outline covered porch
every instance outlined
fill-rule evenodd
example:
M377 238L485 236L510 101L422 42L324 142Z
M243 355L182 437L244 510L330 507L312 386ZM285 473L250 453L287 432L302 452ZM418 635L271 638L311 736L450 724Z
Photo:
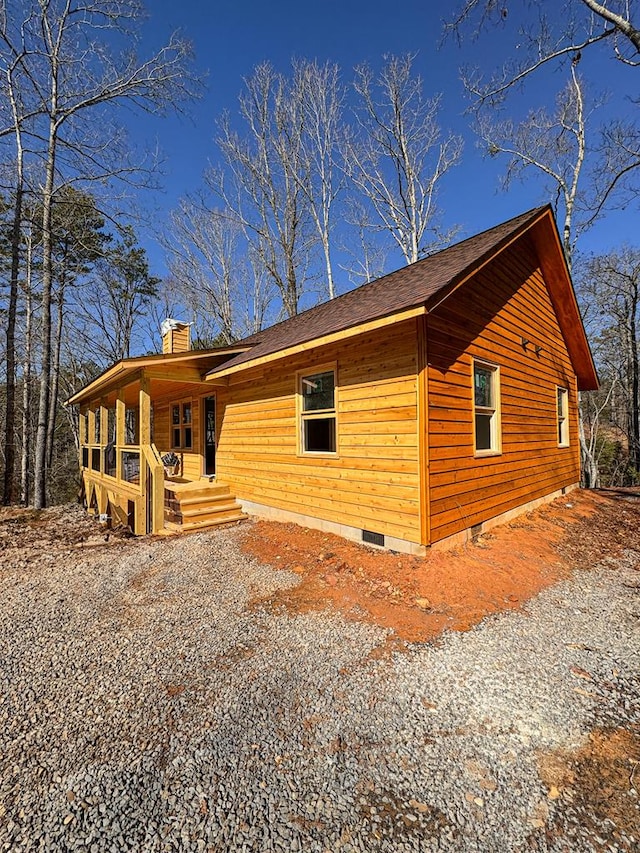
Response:
M218 416L215 385L203 378L208 371L237 353L238 349L224 349L128 359L113 366L67 402L79 406L79 452L83 497L88 510L116 524L126 525L137 535L195 529L246 518L229 488L215 479L215 457Z

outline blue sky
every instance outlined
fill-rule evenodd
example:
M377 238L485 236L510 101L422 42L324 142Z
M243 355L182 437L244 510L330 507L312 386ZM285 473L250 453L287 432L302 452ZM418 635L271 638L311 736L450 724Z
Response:
M532 177L524 184L516 183L507 194L500 189L499 178L506 161L483 157L468 126L465 95L459 78L460 65L469 64L490 68L513 48L519 21L512 15L505 28L459 46L451 41L441 48L442 22L456 2L405 2L394 7L379 0L328 0L321 4L304 4L290 0L225 2L155 0L149 3L149 16L141 49L157 48L173 29L181 29L194 45L198 69L208 72L206 97L189 108L190 116L166 119L143 117L130 129L134 145L151 145L158 142L165 156L164 191L146 195L143 202L160 224L181 196L198 188L204 168L218 159L215 146L216 120L224 108L234 112L243 80L261 60L269 60L278 69L286 72L292 56L338 62L347 81L354 65L366 61L378 67L384 54L417 53L415 68L424 78L426 94L444 93L441 125L465 136L465 149L462 162L444 181L440 198L446 225L461 225L461 236L467 236L550 199L543 193L538 179ZM580 69L603 90L615 91L621 84L628 94L637 83L638 72L614 62L606 49L585 52ZM636 240L637 211L611 213L582 239L582 251L604 251L620 242ZM525 92L512 98L513 109L525 112L528 107L551 101L563 79L556 71L532 78ZM164 274L162 253L149 234L140 234L156 273ZM622 114L638 108L618 96L608 108Z

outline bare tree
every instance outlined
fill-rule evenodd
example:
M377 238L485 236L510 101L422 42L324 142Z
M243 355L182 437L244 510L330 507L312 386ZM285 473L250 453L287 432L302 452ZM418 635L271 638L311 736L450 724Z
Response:
M510 58L499 67L488 71L476 68L462 68L462 80L472 99L471 109L475 111L500 106L514 89L520 91L527 80L543 71L547 67L575 67L585 52L600 44L612 47L615 57L627 66L640 66L640 31L635 27L640 11L636 0L614 0L605 4L590 0L567 0L562 5L518 4L518 11L522 17L516 28L511 25L509 0L497 3L492 0L465 0L454 17L446 25L446 31L455 33L459 39L470 30L477 39L486 27L502 26L514 41ZM623 206L639 194L638 179L640 164L640 131L635 117L611 120L600 129L600 145L592 152L598 155L598 166L593 171L593 191L587 197L590 209L589 224L594 223L607 205ZM630 74L630 96L638 104L635 76Z
M232 212L241 227L255 257L259 258L281 297L286 316L297 314L299 301L306 287L310 252L316 238L310 219L302 167L302 106L299 95L282 75L277 73L269 63L263 63L256 68L239 99L245 134L241 135L233 128L230 116L226 114L221 121L218 142L228 170L226 178L221 172L210 171L207 179L210 187L222 198L225 208Z
M23 102L20 79L23 63L25 59L24 47L11 50L6 18L0 18L0 45L4 48L0 53L0 61L5 82L5 91L10 110L10 117L0 132L1 136L11 135L16 146L12 164L15 180L13 191L13 219L11 235L11 263L6 335L6 402L4 448L5 459L3 493L3 503L7 505L14 502L15 465L16 407L16 320L18 301L21 252L21 239L25 185L25 156L23 134L23 127L28 109Z
M247 332L244 322L246 283L251 272L242 253L246 249L241 228L232 213L210 208L203 198L185 198L171 215L169 231L163 241L168 254L168 264L175 286L194 321L200 339L216 339L228 345Z
M342 118L344 91L340 82L339 67L331 62L320 66L317 62L295 61L294 65L293 96L290 102L294 107L293 121L297 103L301 103L302 130L300 148L301 172L295 171L308 204L310 213L316 228L322 249L326 274L326 289L330 299L336 296L332 260L332 231L335 200L343 188L344 182L338 169L340 145L343 132Z
M10 7L3 5L4 47L19 59L24 103L35 103L29 132L35 153L41 160L43 177L39 189L42 211L42 328L41 372L35 453L34 502L38 509L46 504L46 444L50 394L49 379L52 351L52 290L54 278L53 264L52 209L55 193L65 169L76 176L111 177L114 170L105 167L109 159L110 141L98 132L108 122L108 108L125 103L134 108L158 111L176 107L192 94L186 69L191 50L183 40L174 36L165 47L146 60L139 60L134 50L122 51L123 45L132 45L143 8L136 0L92 0L77 7L68 0L28 0Z
M610 421L620 427L627 437L630 462L636 474L640 476L640 251L636 248L624 247L620 250L589 258L581 272L579 280L582 300L592 306L594 339L600 364L609 383L615 382L622 393L618 396L618 409L611 412Z
M562 239L565 256L570 270L575 245L580 229L575 216L582 189L583 169L587 152L587 125L590 112L585 108L584 85L572 63L568 84L558 95L554 112L541 108L531 111L524 121L517 123L510 119L499 121L494 118L495 110L481 111L475 128L490 156L507 155L508 161L503 183L506 190L513 180L532 170L541 174L546 185L545 194L555 196L558 203L556 213L562 220Z
M354 87L360 99L356 109L357 133L346 142L344 157L346 170L356 189L372 208L384 229L402 252L407 263L414 263L424 252L443 247L451 237L440 230L437 192L441 180L460 159L462 150L462 138L449 134L444 137L437 121L441 103L440 96L424 99L422 78L412 73L413 56L390 57L377 78L368 64L357 67ZM427 245L424 241L428 230L433 236Z
M32 353L34 302L34 297L32 277L33 267L33 229L28 222L23 234L23 238L25 246L25 255L23 291L24 305L24 320L22 372L22 415L21 432L22 438L20 480L20 503L24 506L28 505L30 496L30 470L32 426L31 409L32 381Z

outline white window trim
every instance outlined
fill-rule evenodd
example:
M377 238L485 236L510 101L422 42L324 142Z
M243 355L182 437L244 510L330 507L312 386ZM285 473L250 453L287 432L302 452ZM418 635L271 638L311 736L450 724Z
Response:
M473 409L472 420L474 457L479 458L498 456L502 454L501 407L500 380L500 366L480 358L472 358L471 384L472 404ZM495 406L491 408L487 407L476 407L475 398L475 367L483 368L492 371L492 387ZM485 449L478 449L476 445L477 438L476 431L476 412L483 414L491 413L491 448Z
M556 417L556 437L558 447L564 448L570 446L569 415L569 389L565 386L556 385L555 399ZM561 414L558 408L558 392L562 392L563 405ZM562 431L562 439L559 437Z
M330 362L296 371L296 419L297 441L297 455L302 457L321 458L338 458L339 436L338 404L339 394L337 362ZM330 371L334 373L334 407L330 409L305 412L303 406L302 381L304 377ZM335 442L336 450L332 452L328 451L309 451L304 449L304 420L333 417L335 421Z

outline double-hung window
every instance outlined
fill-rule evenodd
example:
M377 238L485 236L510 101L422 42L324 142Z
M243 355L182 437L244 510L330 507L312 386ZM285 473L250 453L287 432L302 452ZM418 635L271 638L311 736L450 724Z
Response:
M569 430L568 407L568 389L557 386L557 425L558 445L562 447L569 446Z
M172 449L192 449L193 445L192 422L192 405L191 400L179 403L172 403L171 409Z
M473 364L474 404L474 445L476 455L486 455L499 453L501 448L499 410L499 371L497 366L484 362L474 360Z
M337 449L336 436L336 370L332 369L322 369L314 373L298 373L300 408L300 451L304 454L311 453L335 454Z

